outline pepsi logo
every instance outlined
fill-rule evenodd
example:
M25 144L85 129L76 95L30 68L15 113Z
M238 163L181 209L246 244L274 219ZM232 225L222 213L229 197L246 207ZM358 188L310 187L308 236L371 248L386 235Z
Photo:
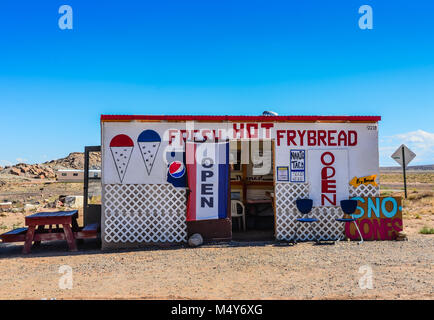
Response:
M169 166L169 174L174 178L178 178L182 177L185 173L185 167L182 161L173 161Z

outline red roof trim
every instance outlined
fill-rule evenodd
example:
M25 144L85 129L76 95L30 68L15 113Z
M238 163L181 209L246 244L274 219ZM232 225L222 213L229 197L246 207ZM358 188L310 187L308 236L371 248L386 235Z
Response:
M221 121L244 122L273 122L275 121L280 122L303 121L309 122L320 121L336 121L377 122L381 120L381 116L246 116L248 115L240 116L216 115L136 115L101 115L101 121L132 121L136 120L143 121L200 121L217 122Z

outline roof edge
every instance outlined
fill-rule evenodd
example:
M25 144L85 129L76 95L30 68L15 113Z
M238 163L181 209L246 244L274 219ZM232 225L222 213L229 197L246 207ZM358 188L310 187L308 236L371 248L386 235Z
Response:
M337 121L348 122L377 122L381 120L381 116L314 116L316 115L308 116L303 115L293 116L256 116L242 115L238 116L232 115L101 115L101 121L178 121L202 121L211 122L230 121L245 122L249 121L258 122L313 122L322 121L326 122L328 121L333 122Z

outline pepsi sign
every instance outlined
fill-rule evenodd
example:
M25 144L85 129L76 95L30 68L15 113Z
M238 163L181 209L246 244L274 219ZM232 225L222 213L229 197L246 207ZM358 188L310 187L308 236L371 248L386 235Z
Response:
M175 187L187 187L187 178L185 160L185 151L170 151L166 153L166 160L168 164L167 169L167 182L172 184Z
M186 171L184 163L180 161L175 161L170 164L169 165L169 170L168 168L169 174L170 176L176 179L180 178L184 175Z

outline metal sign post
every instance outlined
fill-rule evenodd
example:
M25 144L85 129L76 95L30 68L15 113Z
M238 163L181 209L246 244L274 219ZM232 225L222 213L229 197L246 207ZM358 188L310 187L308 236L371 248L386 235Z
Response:
M403 144L392 154L392 156L391 157L402 166L403 170L404 190L405 194L405 198L407 198L407 193L406 174L406 166L413 160L416 155L415 153L411 151L408 147Z
M403 173L404 187L405 195L405 199L407 199L407 193L406 176L406 166L404 165L402 166L403 168ZM405 164L405 155L404 148L402 145L402 155L403 163Z

